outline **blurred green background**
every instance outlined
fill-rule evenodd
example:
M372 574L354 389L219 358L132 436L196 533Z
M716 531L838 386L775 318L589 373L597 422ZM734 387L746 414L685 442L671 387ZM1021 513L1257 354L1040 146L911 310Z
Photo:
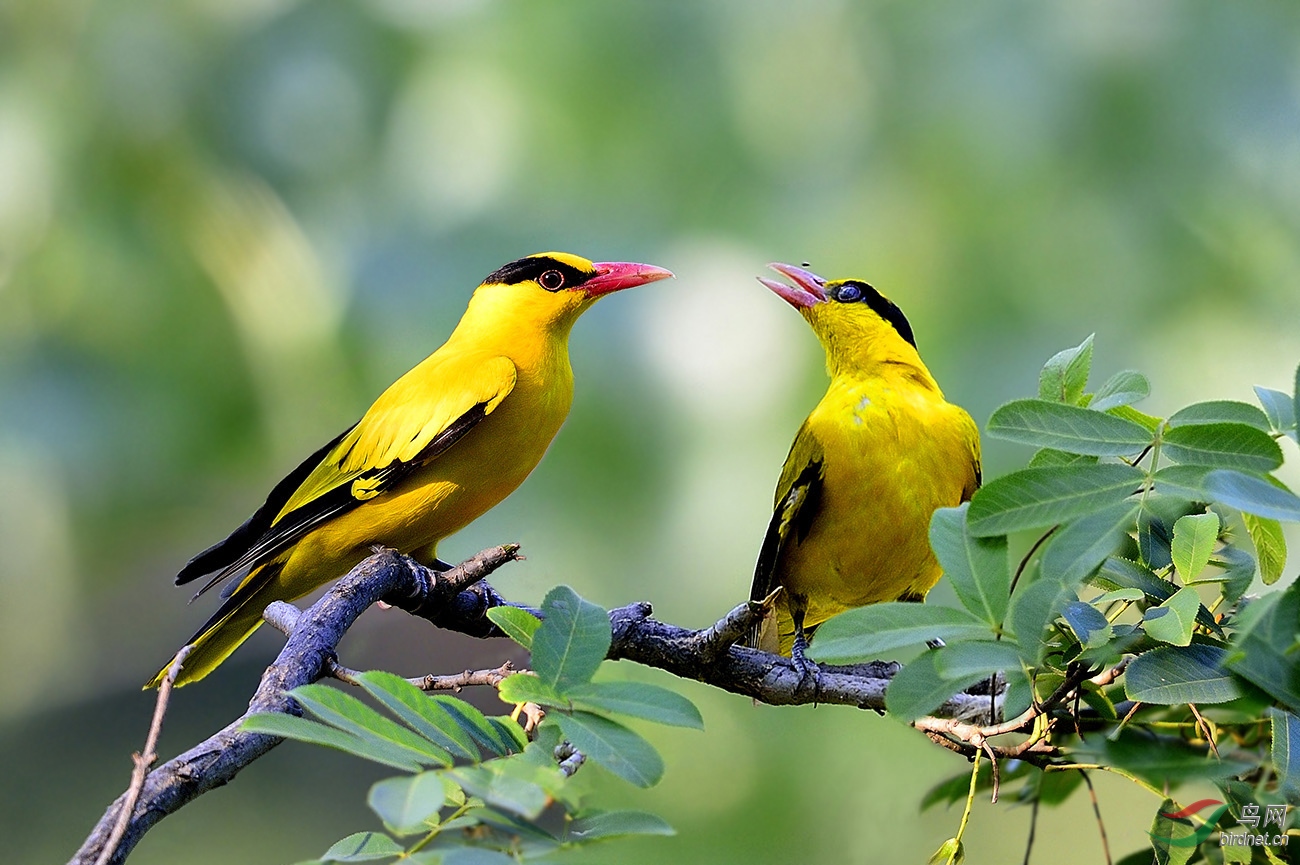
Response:
M667 265L679 278L611 298L586 315L572 336L577 395L571 418L540 467L518 493L439 550L449 560L515 539L529 556L497 582L511 597L534 601L558 581L607 606L649 599L662 619L702 627L745 597L778 470L797 425L823 390L820 349L797 316L752 280L769 260L808 261L825 275L866 277L908 311L923 354L948 394L982 422L1000 401L1033 392L1041 360L1097 331L1096 376L1135 366L1153 378L1152 413L1206 397L1250 399L1252 383L1289 390L1300 348L1300 12L1295 2L918 2L345 0L0 0L0 831L7 863L63 862L125 783L154 701L137 690L212 608L170 585L179 564L240 522L288 467L356 418L382 388L442 342L480 278L505 261L548 248ZM680 835L603 849L606 862L918 863L955 830L959 812L917 811L923 790L967 765L894 721L837 706L778 710L688 684L706 717L707 733L647 730L669 764L664 783L642 794L590 770L588 782L669 819ZM132 863L283 863L319 854L335 838L378 824L363 805L367 783L383 771L292 743L160 825L139 846ZM345 662L414 674L498 663L512 648L442 635L395 612L370 611L344 645ZM280 641L262 633L214 676L177 694L163 741L167 757L235 718ZM1091 808L1083 795L1042 817L1036 861L1101 862ZM966 843L972 862L1020 861L1029 809L979 804ZM1136 788L1099 777L1101 807L1116 856L1141 847L1156 803ZM1026 459L1024 449L988 444L986 477ZM609 674L667 678L618 664Z

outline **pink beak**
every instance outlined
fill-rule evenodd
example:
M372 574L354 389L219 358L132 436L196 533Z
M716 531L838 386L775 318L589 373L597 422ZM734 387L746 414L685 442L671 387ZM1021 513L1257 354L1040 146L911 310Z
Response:
M797 309L805 309L826 301L827 297L824 288L826 280L810 271L792 265L780 263L773 263L768 266L789 279L794 284L790 285L758 276L758 281Z
M583 283L581 287L589 297L597 297L620 290L633 287L660 280L675 277L671 271L647 264L624 262L595 262L596 275Z

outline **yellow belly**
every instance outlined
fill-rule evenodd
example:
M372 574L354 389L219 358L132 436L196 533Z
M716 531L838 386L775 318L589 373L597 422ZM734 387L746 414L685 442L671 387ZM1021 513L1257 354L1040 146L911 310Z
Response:
M298 597L339 576L370 555L373 545L384 545L408 554L426 551L430 561L437 542L467 525L507 497L538 464L567 414L572 390L550 395L522 380L506 400L451 449L390 490L323 524L285 552L283 569L277 580L288 598Z
M959 505L973 485L973 453L951 414L961 410L927 394L881 391L868 394L853 388L830 392L809 418L809 430L820 441L823 451L823 483L817 515L804 539L788 545L778 574L792 604L805 606L805 627L811 627L849 608L908 597L923 597L942 575L928 543L928 525L936 508ZM792 630L792 624L783 623L782 633Z

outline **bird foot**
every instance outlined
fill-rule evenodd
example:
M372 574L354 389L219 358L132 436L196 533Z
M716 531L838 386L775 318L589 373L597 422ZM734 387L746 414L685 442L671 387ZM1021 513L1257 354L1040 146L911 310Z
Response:
M943 648L947 645L942 639L936 637L925 641L926 646L932 650Z
M796 636L791 652L791 659L796 670L801 675L797 690L801 691L810 686L814 689L815 694L820 692L820 670L817 664L806 657L807 642L802 633Z

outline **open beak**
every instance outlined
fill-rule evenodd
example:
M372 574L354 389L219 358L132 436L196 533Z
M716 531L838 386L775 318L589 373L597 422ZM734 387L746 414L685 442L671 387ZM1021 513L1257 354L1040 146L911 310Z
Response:
M758 281L796 308L802 310L826 301L827 297L824 288L826 280L810 271L792 265L780 263L771 263L769 267L790 280L794 285L790 285L759 276Z
M647 264L623 262L594 262L596 275L580 285L588 297L595 298L616 291L660 280L675 277L672 272L662 268Z

